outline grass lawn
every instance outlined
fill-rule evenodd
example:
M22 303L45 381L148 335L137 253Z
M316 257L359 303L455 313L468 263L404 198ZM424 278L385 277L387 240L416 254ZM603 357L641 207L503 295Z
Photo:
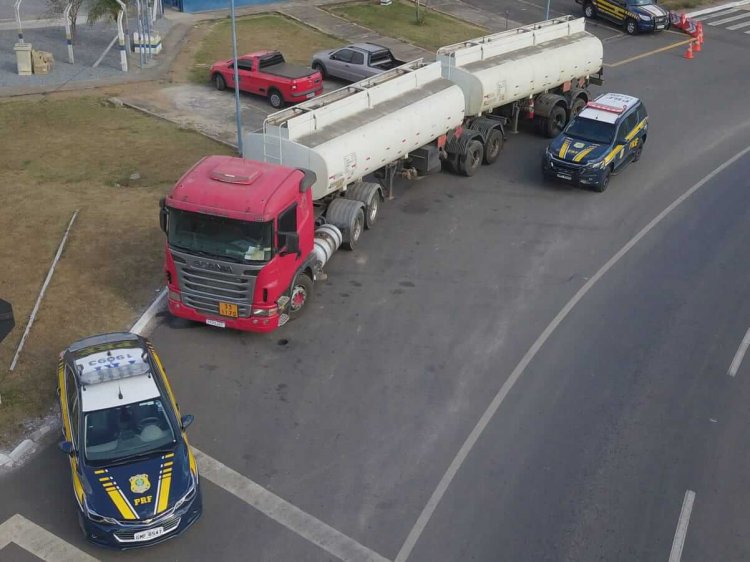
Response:
M283 53L287 61L306 65L310 63L312 54L316 51L335 47L344 44L339 40L319 32L279 15L262 15L237 18L237 49L239 55L262 49L277 49ZM201 24L210 28L197 51L189 75L191 81L201 83L209 81L208 69L215 61L232 59L231 24L230 19L217 22L205 22Z
M659 2L663 7L674 10L685 9L691 9L706 4L706 0L662 0Z
M376 31L383 35L398 38L430 50L487 34L487 30L456 19L432 10L428 10L422 24L416 24L414 4L396 0L389 6L383 6L371 3L355 3L333 7L329 10L334 14Z
M59 351L76 339L100 332L127 329L153 298L162 284L163 236L158 225L158 201L186 169L207 153L227 154L231 150L200 135L128 109L112 107L100 97L0 102L0 122L9 134L0 136L0 226L0 296L12 303L17 326L0 345L0 446L9 447L24 429L23 421L47 414L55 403L56 364ZM73 210L80 211L14 372L8 370L33 306Z

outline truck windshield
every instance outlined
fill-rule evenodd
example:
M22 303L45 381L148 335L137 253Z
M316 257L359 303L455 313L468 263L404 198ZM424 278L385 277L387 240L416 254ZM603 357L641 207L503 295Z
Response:
M611 143L614 137L615 129L615 125L613 124L591 119L587 119L578 117L571 122L565 132L566 136L594 143L603 144L607 144Z
M273 231L272 222L260 222L244 221L222 217L173 209L169 209L168 234L169 243L175 247L190 252L238 261L264 262L272 259Z

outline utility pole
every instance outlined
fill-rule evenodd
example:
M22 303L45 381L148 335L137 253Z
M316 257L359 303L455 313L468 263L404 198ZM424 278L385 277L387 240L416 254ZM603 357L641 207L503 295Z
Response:
M231 8L232 36L233 55L234 61L233 68L236 112L237 140L238 151L241 156L243 153L242 133L241 118L241 112L239 91L238 68L238 59L236 35L235 2L234 0L230 0Z

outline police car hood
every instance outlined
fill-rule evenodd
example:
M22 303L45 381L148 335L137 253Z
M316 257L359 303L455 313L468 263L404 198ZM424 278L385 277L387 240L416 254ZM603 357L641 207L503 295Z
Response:
M649 5L635 6L630 6L629 9L635 13L640 14L651 17L659 17L668 15L668 11L661 7L655 4L647 4Z
M172 507L174 503L187 493L192 483L191 471L186 445L182 442L170 453L163 453L121 464L99 467L84 467L84 476L90 485L86 498L89 508L102 516L109 517L122 521L134 521L151 519Z
M561 135L551 143L549 150L554 157L566 161L577 163L584 163L596 160L604 156L608 151L610 147L606 144L600 144L571 137L565 135Z

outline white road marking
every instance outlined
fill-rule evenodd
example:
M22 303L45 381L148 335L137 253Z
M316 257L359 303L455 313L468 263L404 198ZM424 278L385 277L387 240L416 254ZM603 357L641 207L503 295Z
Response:
M680 515L674 537L669 559L669 562L680 562L688 528L688 526L695 498L695 491L687 490L685 494Z
M747 22L746 22L730 26L726 26L728 30L736 30L745 27L750 26L750 21L749 21ZM750 12L748 15L750 16Z
M740 8L734 8L718 12L714 12L710 14L704 15L697 17L691 19L698 21L704 21L707 19L711 19L715 17L719 17L740 11Z
M247 503L265 515L306 539L341 560L348 562L390 562L386 558L371 550L311 515L305 512L213 458L193 447L193 451L199 466L200 475Z
M48 562L98 562L98 560L58 537L52 533L20 515L15 514L0 525L0 551L10 543L14 543L41 559Z
M750 327L746 333L736 353L730 366L728 371L728 375L734 377L737 373L745 355L750 344Z
M708 22L708 25L712 26L716 26L746 18L750 16L750 12L745 11L745 13L716 21Z
M692 195L722 171L750 152L750 145L711 172L681 195L646 225L596 272L565 305L545 329L522 358L491 402L463 444L441 479L432 495L423 509L394 561L405 562L422 534L438 505L458 471L496 412L526 368L549 338L574 307L613 266L644 237L666 217Z

